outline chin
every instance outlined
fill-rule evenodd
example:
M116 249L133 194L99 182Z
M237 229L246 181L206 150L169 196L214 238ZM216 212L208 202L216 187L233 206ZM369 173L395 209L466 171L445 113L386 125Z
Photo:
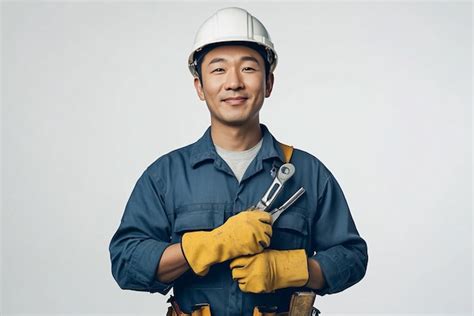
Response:
M235 119L229 118L230 119L222 118L224 119L220 119L221 123L228 126L238 127L247 125L250 121L248 118L233 118Z
M249 121L241 120L233 120L231 121L224 121L225 124L229 126L238 127L245 126L248 122Z

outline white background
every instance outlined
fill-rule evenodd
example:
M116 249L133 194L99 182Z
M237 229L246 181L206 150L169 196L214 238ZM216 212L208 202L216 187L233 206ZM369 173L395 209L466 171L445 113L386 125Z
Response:
M2 315L33 314L97 314L164 315L166 296L121 290L112 277L107 245L118 226L125 204L138 177L157 157L199 139L209 123L208 109L196 96L186 62L196 30L205 19L222 6L237 5L246 8L267 26L280 56L274 91L261 112L261 119L281 141L313 153L327 165L343 187L358 229L369 245L369 267L363 281L341 293L317 298L316 306L326 314L373 313L384 314L413 313L470 314L472 310L472 167L471 162L472 4L447 2L368 2L242 3L74 2L3 2L2 7L2 271Z

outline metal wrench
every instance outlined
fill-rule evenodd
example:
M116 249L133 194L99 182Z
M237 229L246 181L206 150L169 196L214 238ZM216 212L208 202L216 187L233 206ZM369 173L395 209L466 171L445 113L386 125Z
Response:
M291 196L284 204L277 208L276 208L270 212L272 219L272 225L277 220L282 213L284 211L288 208L300 197L305 193L305 190L302 186L298 191Z
M281 191L285 182L289 180L293 176L295 172L295 168L293 164L289 163L285 163L279 168L278 172L269 188L261 199L254 208L261 210L266 210L272 203L276 198Z

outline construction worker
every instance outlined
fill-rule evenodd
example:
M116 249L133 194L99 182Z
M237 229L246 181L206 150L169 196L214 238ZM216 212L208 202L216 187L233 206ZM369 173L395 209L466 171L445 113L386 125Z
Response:
M210 126L198 141L160 157L147 168L138 180L128 201L120 224L109 245L113 276L121 288L165 294L173 287L175 299L175 314L190 314L205 303L213 315L253 315L258 306L272 307L275 314L288 315L292 294L299 291L314 291L318 296L339 292L359 282L365 275L368 259L366 242L360 237L341 189L333 175L317 158L306 152L283 145L274 138L266 126L260 123L259 112L264 102L271 94L278 57L268 32L260 21L245 10L233 7L219 10L203 23L197 34L188 62L198 97L206 103L210 113ZM294 175L285 183L270 209L280 206L302 186L306 192L274 221L270 213L256 207L286 161L294 165Z

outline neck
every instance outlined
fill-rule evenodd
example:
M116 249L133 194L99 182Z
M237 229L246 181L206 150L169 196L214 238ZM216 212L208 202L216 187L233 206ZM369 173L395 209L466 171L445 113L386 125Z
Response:
M251 148L255 146L260 140L262 136L260 125L258 120L250 124L245 125L241 126L231 126L220 124L215 122L211 122L211 136L214 144L226 150L233 151L243 151Z

